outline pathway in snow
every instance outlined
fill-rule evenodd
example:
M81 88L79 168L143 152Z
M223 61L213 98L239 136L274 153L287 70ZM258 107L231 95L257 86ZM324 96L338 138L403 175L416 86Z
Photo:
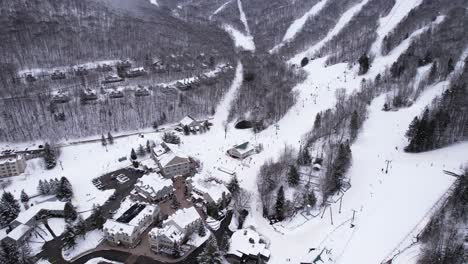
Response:
M297 34L301 31L307 21L313 17L321 11L328 1L329 0L322 0L317 3L307 12L301 17L297 19L290 25L285 34L282 41L268 52L272 53L276 52L288 42L294 39Z
M248 23L245 13L243 9L242 2L241 0L237 0L238 7L240 15L240 19L244 26L245 30L250 37L251 34L250 29Z
M377 40L373 44L370 50L371 54L373 54L377 56L381 55L381 49L383 40L385 36L393 30L404 17L406 17L409 12L421 4L422 0L396 0L395 4L387 16L380 18L379 22L379 26L376 32L377 34Z
M228 4L232 2L232 0L230 0L228 1L223 4L212 13L212 15L210 15L209 20L212 20L212 17L222 11Z
M289 61L298 65L301 59L305 57L308 57L312 55L326 44L330 40L344 28L357 13L361 11L362 7L370 1L368 0L362 0L361 2L355 5L349 9L344 13L342 15L337 23L331 31L329 31L325 38L324 38L314 45L306 50L298 54Z
M237 65L236 70L235 76L232 82L231 86L217 107L215 114L213 118L213 124L215 129L222 129L222 125L227 120L231 106L231 104L235 98L238 91L242 84L243 78L243 64L239 61Z

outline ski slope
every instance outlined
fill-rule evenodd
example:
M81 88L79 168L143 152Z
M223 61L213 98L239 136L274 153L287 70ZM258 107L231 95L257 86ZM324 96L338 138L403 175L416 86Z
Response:
M216 15L227 7L227 5L231 3L233 1L231 0L230 0L226 2L216 9L212 14L211 16L210 14L209 20L212 20L212 18L215 14Z
M362 0L361 2L348 9L340 18L337 23L331 31L329 31L325 37L313 46L302 52L293 57L290 61L292 63L299 64L300 60L301 60L305 57L309 57L313 55L317 51L321 48L330 40L342 30L356 14L360 12L363 6L367 4L370 0Z
M252 36L248 35L245 34L238 30L232 26L227 24L223 24L223 29L230 35L233 40L236 47L243 50L250 51L255 51L255 44Z
M328 1L329 0L322 0L317 3L307 12L301 17L295 20L288 28L281 42L274 47L268 52L272 53L276 52L288 42L294 39L297 34L302 30L305 24L308 20L312 18L321 11Z
M377 41L375 41L370 50L370 53L374 55L381 55L382 44L384 37L388 34L397 26L399 22L403 20L403 18L407 16L409 12L421 4L422 0L396 0L394 5L390 12L389 12L387 16L380 18L379 22L379 26L376 32L377 34Z
M245 13L243 9L242 2L241 0L237 0L238 7L240 15L240 19L244 26L246 33L250 36L251 34L247 19Z

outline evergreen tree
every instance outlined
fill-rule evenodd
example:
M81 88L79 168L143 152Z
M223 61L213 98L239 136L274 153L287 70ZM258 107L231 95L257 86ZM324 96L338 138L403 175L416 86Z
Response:
M234 176L228 184L227 187L230 192L231 192L232 196L236 196L239 192L240 190L240 186L238 181L237 176Z
M37 192L42 195L45 195L46 193L44 188L44 184L42 180L39 180L37 188Z
M307 165L311 164L312 160L312 159L307 148L305 148L301 150L299 154L298 164L301 165Z
M151 152L152 147L150 142L148 139L146 142L146 151L149 155Z
M190 130L188 126L186 125L183 126L183 131L185 135L189 135L190 134Z
M59 180L56 178L54 179L50 179L48 183L49 189L49 193L54 194L56 194L58 189L59 184Z
M325 191L324 195L326 196L331 195L340 190L342 186L342 181L344 178L345 174L351 163L351 150L348 143L341 143L338 149L338 153L336 157L331 165L331 168L328 168L324 187Z
M19 264L20 262L20 253L18 247L15 243L7 242L6 240L2 240L0 243L0 263L11 264Z
M281 221L284 219L285 209L285 198L283 186L281 186L278 191L276 201L275 210L276 214L276 218L280 221Z
M62 242L63 240L63 246L65 249L74 248L76 244L76 236L75 231L71 225L67 225L65 228L63 235Z
M49 143L45 143L44 148L44 158L45 164L47 169L51 169L55 167L56 165L56 151L53 149L52 148Z
M448 62L447 63L447 73L451 73L454 69L454 63L452 58L449 58Z
M73 190L71 185L67 178L63 177L61 177L60 181L57 188L56 196L59 200L64 201L69 201L73 195Z
M20 197L21 202L26 203L29 201L29 197L24 190L24 188L21 192Z
M216 219L219 217L219 210L217 206L213 203L208 203L207 206L207 215L208 215Z
M224 232L222 236L221 240L219 244L219 249L224 252L228 252L230 245L230 238L227 233L228 232Z
M369 57L365 54L361 56L358 61L359 63L359 75L366 74L369 69L370 66L369 61Z
M113 144L114 143L114 139L110 132L108 132L107 137L107 141L108 139L109 144Z
M94 206L93 211L90 217L90 221L92 224L92 225L98 229L102 229L105 221L101 208L97 206Z
M350 123L350 132L351 140L353 140L356 138L359 128L359 117L357 112L358 111L354 110L351 116Z
M204 250L203 251L197 258L198 263L203 264L219 264L223 263L223 258L221 253L219 249L215 238L211 237L206 243L207 243Z
M140 144L137 150L137 155L141 157L145 156L146 154L145 147L144 149L143 145Z
M152 125L152 128L156 130L157 128L158 130L158 122L154 121Z
M73 205L69 202L68 201L65 205L64 210L64 217L67 222L72 222L76 220L77 218L77 212Z
M292 165L291 165L289 169L288 178L288 183L292 186L297 186L299 184L300 176L297 170L296 166Z
M308 192L307 197L307 204L311 206L312 207L314 207L316 205L317 199L313 190L312 190Z
M198 230L198 234L200 237L204 237L206 234L206 232L205 227L203 223L202 222L199 226Z
M80 216L78 216L78 218L77 222L75 226L75 231L77 235L85 237L86 233L86 223L82 217Z
M301 61L301 67L305 67L309 62L309 59L306 57L304 57Z
M131 156L130 154L131 160L136 160L137 158L137 156L135 151L132 147L131 152Z
M315 118L314 125L314 129L319 129L321 126L321 113L319 113L321 112L317 113Z
M45 180L43 182L44 195L45 193L46 195L51 193L51 186L49 181Z
M407 140L411 140L414 136L416 132L418 127L419 127L419 118L416 116L410 124L408 129L405 134L405 136L409 139Z
M0 227L6 226L7 225L11 223L18 215L20 211L20 206L18 202L10 192L5 191L2 195L0 202Z
M102 146L106 146L107 144L107 142L105 137L102 133L101 142Z

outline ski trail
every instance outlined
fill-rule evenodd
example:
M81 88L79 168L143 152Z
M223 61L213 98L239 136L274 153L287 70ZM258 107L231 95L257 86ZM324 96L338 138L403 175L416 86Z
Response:
M269 51L271 53L275 53L276 52L288 42L295 38L295 37L303 28L306 22L320 12L329 0L322 0L317 3L307 12L301 17L297 19L290 25L285 34L282 41L277 45L274 47Z
M371 47L370 53L376 56L381 55L381 50L382 44L384 37L394 29L398 24L401 21L407 16L409 12L421 4L422 0L396 0L395 4L387 16L380 18L379 22L379 26L376 32L378 36L376 40Z
M224 24L226 25L223 25L223 29L230 35L233 40L236 47L247 51L255 51L255 44L252 36L248 35L245 34L228 24Z
M251 35L249 27L246 16L243 9L241 0L237 0L239 12L240 12L240 19L244 26L246 31L249 36Z
M239 61L236 67L236 73L228 92L226 93L221 101L217 107L215 114L213 117L213 123L217 128L215 129L221 129L221 127L228 117L231 104L235 97L238 91L242 84L243 78L243 64Z
M290 60L291 63L299 64L299 63L302 58L310 56L321 48L330 40L342 30L350 21L362 8L366 4L371 0L363 0L363 1L355 5L349 9L342 15L337 23L333 29L329 31L325 38L324 38L314 45L308 49L298 54L291 59Z
M231 3L232 0L230 0L228 1L223 4L212 13L212 15L210 15L209 20L212 20L212 17L220 12L225 8L226 8L227 5Z

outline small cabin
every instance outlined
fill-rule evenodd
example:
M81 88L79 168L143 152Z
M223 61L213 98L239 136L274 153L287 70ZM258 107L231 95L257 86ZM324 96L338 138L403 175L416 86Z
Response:
M26 81L30 83L33 82L34 82L38 79L31 73L26 73L25 78Z
M143 67L139 67L137 68L133 68L129 69L126 73L126 77L131 78L142 76L146 74L147 73L145 69Z
M135 91L135 96L139 97L142 96L149 96L150 94L150 92L148 88L144 87L138 87Z
M120 90L114 89L109 92L109 97L112 98L122 98L124 97L124 93Z
M98 98L98 96L95 90L91 89L84 89L81 95L81 99L84 101L90 101L97 100Z
M124 79L120 77L119 76L114 74L115 75L112 75L106 76L102 82L104 84L120 82L122 82Z
M83 66L79 66L75 71L75 74L78 76L84 76L88 74L88 70Z

